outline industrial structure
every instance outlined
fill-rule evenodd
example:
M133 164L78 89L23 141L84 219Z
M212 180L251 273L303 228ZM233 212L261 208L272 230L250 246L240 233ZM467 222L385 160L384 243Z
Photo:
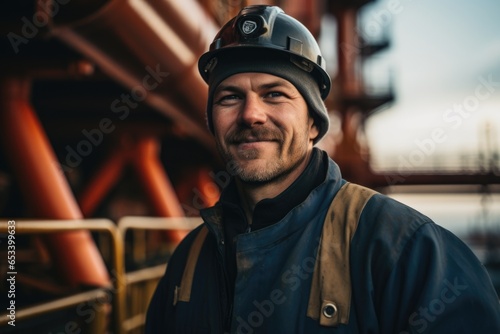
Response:
M5 299L13 285L2 287L0 331L4 333L86 333L141 333L148 301L174 247L188 231L200 223L197 210L214 204L230 175L218 157L212 137L205 124L206 85L198 74L197 59L208 47L219 27L243 7L259 2L247 0L21 0L5 4L0 16L2 31L0 50L0 132L2 149L0 156L0 264L2 281L15 277L15 327L8 325L12 298ZM336 69L332 74L333 92L326 102L336 126L320 144L340 166L346 179L383 191L394 184L467 185L495 192L500 181L498 165L492 164L475 173L437 173L376 174L369 166L369 145L359 140L365 120L375 111L395 99L391 84L374 94L367 91L361 69L365 59L389 46L386 34L374 44L366 40L358 27L359 11L371 0L274 0L266 3L277 5L302 22L319 38L333 40L336 57L327 67ZM337 27L335 36L329 36L320 25L325 15L333 16ZM15 262L9 265L6 245L13 240L10 225L15 225ZM481 242L483 237L476 235L474 240Z

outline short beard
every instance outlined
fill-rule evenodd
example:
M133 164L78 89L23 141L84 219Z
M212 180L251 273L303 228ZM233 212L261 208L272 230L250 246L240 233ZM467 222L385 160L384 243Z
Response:
M217 142L217 148L224 159L229 173L233 176L237 177L240 181L250 185L257 186L266 183L276 182L290 174L295 168L301 164L305 156L301 159L297 159L293 165L289 166L285 169L284 163L280 158L272 161L266 161L266 165L264 167L257 170L249 170L248 168L242 167L228 150L226 150ZM245 159L253 159L257 157L258 153L259 152L250 150L245 155ZM291 151L294 151L293 143L289 149ZM278 144L282 145L282 141Z
M235 176L239 178L242 182L250 184L257 185L274 181L278 179L282 176L285 176L282 170L283 164L281 160L273 162L267 162L266 167L255 171L248 170L248 168L244 168L239 165L232 157L226 155L226 159L229 158L232 163L228 163L231 167L230 173Z

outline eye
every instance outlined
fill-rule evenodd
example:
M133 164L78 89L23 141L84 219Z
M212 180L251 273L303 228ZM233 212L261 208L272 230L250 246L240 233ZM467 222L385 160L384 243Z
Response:
M272 98L281 97L285 95L284 93L277 91L272 91L274 92L269 92L267 95L267 96Z
M290 99L290 95L286 92L281 90L275 90L267 92L266 92L263 97L265 99L270 103L280 103L285 101L288 99Z
M236 101L237 100L241 99L239 95L235 94L228 94L226 95L218 96L215 101L214 104L220 104L224 105L225 104L229 104Z

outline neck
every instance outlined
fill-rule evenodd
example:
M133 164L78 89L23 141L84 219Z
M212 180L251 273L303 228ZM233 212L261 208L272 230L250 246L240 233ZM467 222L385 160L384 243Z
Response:
M249 224L252 224L252 220L253 212L257 203L266 198L273 198L277 196L287 189L302 173L306 168L311 158L312 151L308 151L307 155L302 160L295 168L288 173L268 182L256 183L247 183L237 179L236 182L246 217Z

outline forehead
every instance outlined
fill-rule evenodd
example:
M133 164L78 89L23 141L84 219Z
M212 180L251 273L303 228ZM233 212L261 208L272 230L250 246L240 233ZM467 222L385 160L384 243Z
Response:
M216 92L227 89L235 87L242 88L255 89L253 90L275 87L283 87L289 89L296 90L295 86L287 80L281 77L272 74L266 73L248 72L240 73L234 74L224 79L218 86L215 91Z

